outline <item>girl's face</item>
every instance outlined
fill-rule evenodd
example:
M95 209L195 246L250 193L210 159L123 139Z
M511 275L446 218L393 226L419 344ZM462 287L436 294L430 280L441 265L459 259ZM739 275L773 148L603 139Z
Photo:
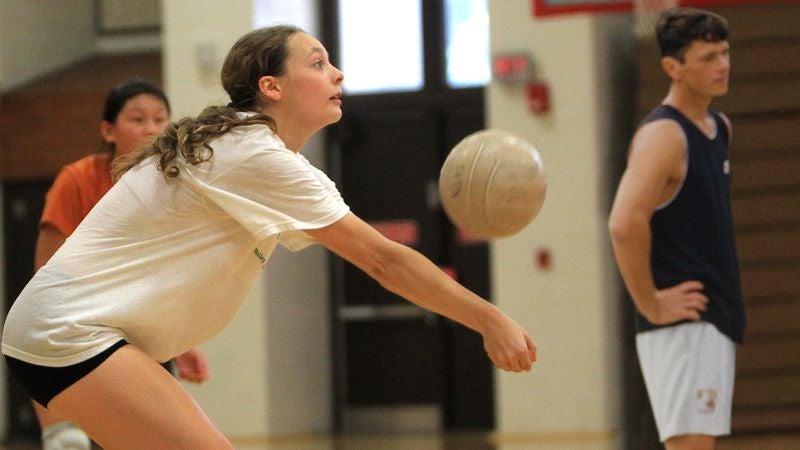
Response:
M101 125L101 135L105 141L114 144L116 151L116 156L127 154L144 144L147 140L164 132L169 124L170 117L167 107L161 99L150 94L143 93L127 100L114 123L103 121Z
M315 128L321 128L338 121L342 117L341 100L343 75L341 71L330 63L327 51L319 41L306 33L299 32L292 35L287 43L289 51L285 64L285 74L277 78L281 88L281 101L283 111L291 116L296 123Z

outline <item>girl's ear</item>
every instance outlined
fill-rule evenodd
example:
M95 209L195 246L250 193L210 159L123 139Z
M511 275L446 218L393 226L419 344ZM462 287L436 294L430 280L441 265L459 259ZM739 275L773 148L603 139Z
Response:
M101 135L105 142L111 143L115 143L115 130L114 125L107 121L103 120L100 125L100 131Z
M258 81L259 90L263 94L265 98L272 101L276 101L280 100L281 96L281 90L277 79L273 76L262 76Z

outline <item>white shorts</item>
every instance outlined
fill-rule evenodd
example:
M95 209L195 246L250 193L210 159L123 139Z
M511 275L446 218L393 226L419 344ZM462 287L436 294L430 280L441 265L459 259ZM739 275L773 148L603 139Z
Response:
M688 434L719 436L730 434L730 429L735 363L735 343L711 324L706 322L692 322L639 333L636 338L638 356L661 442L665 441L671 437Z

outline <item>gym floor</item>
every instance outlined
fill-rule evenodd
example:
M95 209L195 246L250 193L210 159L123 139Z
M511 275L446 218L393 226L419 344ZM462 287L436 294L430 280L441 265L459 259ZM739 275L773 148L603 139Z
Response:
M406 434L343 436L319 435L309 435L268 439L270 438L242 440L234 443L238 450L371 450L375 449L388 450L603 450L607 448L605 443L590 442L586 440L552 439L545 441L531 437L527 438L481 433L455 433L453 434ZM717 450L787 450L800 449L800 432L763 435L747 435L722 438L718 441ZM0 450L37 450L41 448L38 442L22 442L4 446L0 446Z
M606 450L607 442L591 442L584 440L553 439L544 441L531 437L527 438L473 433L473 434L392 435L350 436L335 437L327 436L289 438L260 443L254 442L250 445L243 442L244 446L237 445L236 448L242 450L369 450L373 449L390 450L564 450ZM720 439L716 450L785 450L800 449L800 433L767 435L731 437Z

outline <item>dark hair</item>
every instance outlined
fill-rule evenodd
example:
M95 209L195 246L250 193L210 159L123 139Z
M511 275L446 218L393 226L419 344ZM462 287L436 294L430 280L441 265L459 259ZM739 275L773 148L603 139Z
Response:
M124 107L128 100L141 94L149 94L161 100L165 105L169 113L170 109L170 104L163 90L154 83L145 79L131 79L115 86L108 92L105 101L102 119L110 123L115 123L120 112Z
M112 124L116 123L118 116L129 100L139 95L144 94L150 95L157 98L163 102L166 107L168 112L170 112L170 104L166 95L161 88L151 81L145 79L138 78L125 81L113 87L106 95L102 117L102 120ZM100 152L113 152L115 148L113 143L103 141L98 150Z
M700 40L711 42L717 42L726 40L728 36L728 22L722 17L709 11L687 7L678 7L665 10L660 16L656 28L656 33L662 57L666 56L673 57L682 62L687 49L693 41Z
M181 157L185 162L195 165L209 160L214 153L207 141L229 131L234 127L259 124L268 126L273 132L277 132L277 126L272 118L260 112L262 102L258 82L261 77L271 75L278 76L284 74L286 58L289 52L287 42L293 34L304 31L300 28L288 25L279 25L254 30L241 37L228 52L221 71L221 83L232 101L226 106L209 106L195 118L187 117L171 124L165 133L158 137L153 144L114 160L113 175L115 181L126 171L150 156L159 155L158 169L164 172L165 177L177 177L180 171L176 158ZM236 113L246 111L256 113L245 116Z

